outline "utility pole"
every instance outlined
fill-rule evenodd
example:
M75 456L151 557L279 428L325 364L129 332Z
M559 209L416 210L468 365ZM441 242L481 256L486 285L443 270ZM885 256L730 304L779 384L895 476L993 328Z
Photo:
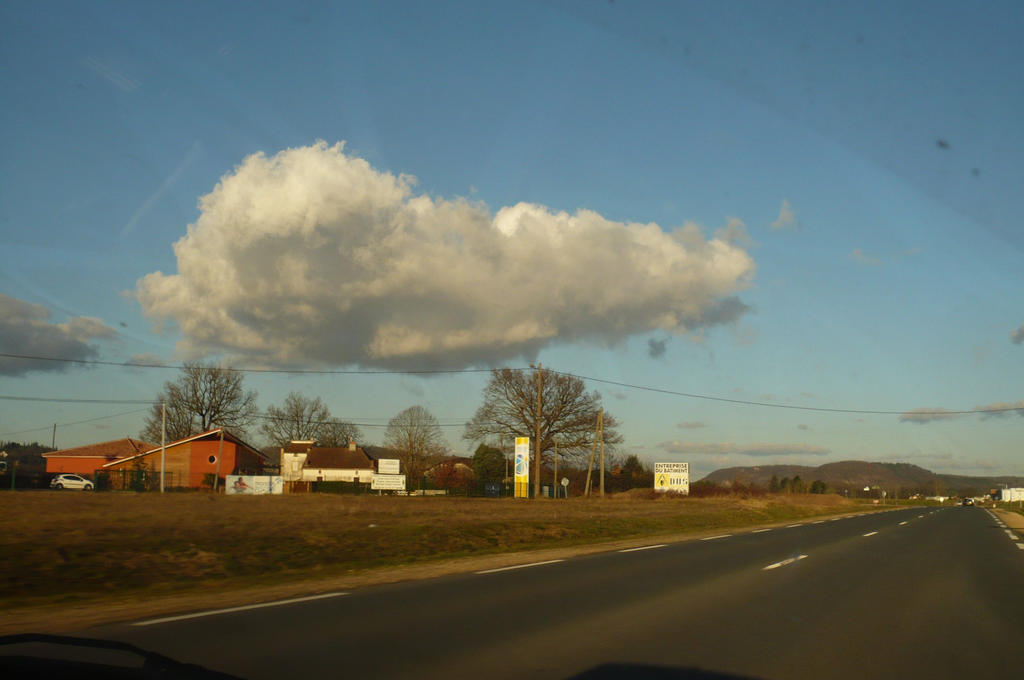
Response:
M55 422L53 426L53 431L51 444L51 448L55 450L55 436L57 424Z
M603 435L603 409L600 409L598 417L598 427L600 434L600 497L603 499L605 495L605 451Z
M215 493L218 489L223 448L224 430L222 425L220 428L220 440L216 464L215 478L213 488Z
M537 368L537 398L536 421L536 428L534 487L534 498L539 498L541 489L541 425L542 403L543 373L542 364L538 363Z
M557 438L554 441L554 469L552 490L555 498L558 498L558 445Z
M595 425L595 434L592 443L591 453L589 459L586 483L585 492L585 497L590 497L591 493L591 483L597 440L598 429L599 425ZM603 415L603 408L601 412Z
M165 467L166 445L166 402L162 401L161 444L160 490L160 492L164 494L165 486Z

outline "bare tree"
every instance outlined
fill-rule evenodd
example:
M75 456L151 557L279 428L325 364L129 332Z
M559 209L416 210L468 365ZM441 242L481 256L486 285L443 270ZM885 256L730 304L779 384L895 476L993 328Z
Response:
M431 465L444 455L446 448L446 443L437 420L427 409L417 405L404 410L389 421L385 434L384 444L396 452L402 464L403 471L409 481L418 480Z
M557 439L560 456L579 459L588 454L593 439L597 415L601 407L601 396L597 391L587 393L583 379L547 370L543 374L541 396L540 435L542 456L546 458L553 450ZM471 421L467 423L463 438L473 442L496 442L501 436L507 441L513 437L537 437L537 368L530 371L496 368L484 389L484 400ZM611 450L624 439L614 429L619 423L606 411L603 416L605 445Z
M257 393L253 390L244 391L242 373L230 369L189 361L183 367L178 380L165 382L163 391L157 395L156 401L141 433L141 438L150 442L159 442L161 437L161 402L165 402L167 411L167 440L180 439L221 425L242 432L251 424L258 413L256 402Z
M350 440L358 442L362 439L362 433L358 426L335 417L331 417L321 424L317 430L315 438L321 446L330 447L339 447L346 446Z
M261 433L272 443L278 446L285 446L289 441L299 440L316 439L320 427L331 417L328 408L319 397L309 398L292 391L285 399L283 406L279 407L274 405L268 407L260 427Z

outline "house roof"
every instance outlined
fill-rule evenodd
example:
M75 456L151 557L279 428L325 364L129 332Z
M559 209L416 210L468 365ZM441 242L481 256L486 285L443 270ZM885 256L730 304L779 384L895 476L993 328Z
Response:
M61 458L65 457L88 458L112 458L119 459L136 455L153 447L153 444L130 438L125 438L100 443L81 446L42 454L43 458L56 457Z
M283 447L283 453L307 453L315 444L315 442L309 441L293 441Z
M106 463L103 467L109 467L120 464L149 455L160 452L162 448L169 448L200 439L208 438L212 436L220 436L223 428L219 428L167 443L163 446L158 445L135 455ZM223 429L223 435L224 439L244 448L255 454L264 460L269 462L267 456L257 449L246 443L236 436L232 434L229 430Z
M304 465L305 468L328 469L373 469L373 461L363 449L358 447L354 451L346 447L331 448L325 447L313 447L309 452Z

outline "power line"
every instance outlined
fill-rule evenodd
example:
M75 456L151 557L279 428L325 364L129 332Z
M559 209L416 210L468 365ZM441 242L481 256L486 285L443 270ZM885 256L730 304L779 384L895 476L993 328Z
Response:
M550 369L544 369L551 373L607 385L666 395L732 404L802 411L870 415L902 415L910 413L921 416L965 415L1024 411L1023 407L1008 407L959 410L929 410L909 409L897 410L836 408L808 406L729 398L696 393L692 393L634 384ZM427 375L432 374L489 373L493 369L416 369L387 371L371 370L285 369L242 368L225 367L218 369L240 373L294 374L351 375ZM131 362L122 363L98 360L75 359L0 353L0 358L6 358L120 367L171 369L182 370L184 365L151 364ZM152 401L91 400L80 400L84 403L156 403ZM57 398L52 399L34 398L0 397L13 400L65 401L72 402L76 400ZM529 368L509 368L515 371L525 371Z
M337 375L418 375L474 373L489 373L492 369L411 369L407 370L323 369L288 369L254 368L216 367L221 370L239 373L290 374ZM0 353L1 358L103 366L137 368L166 369L182 370L186 365L133 362L119 362L85 359L76 359L5 353ZM524 367L511 370L526 370Z
M56 424L57 427L64 427L81 424L128 415L142 412L148 409L137 409L135 410L109 415L77 421ZM0 433L0 437L5 437L39 431L48 431L54 426L51 424L42 427L4 433Z
M954 415L996 413L1018 411L1024 411L1024 407L1007 407L964 410L920 410L916 409L888 410L850 409L806 406L727 398L651 387L547 369L550 372L587 381L643 391L696 399L744 405L785 409L806 411L857 414L888 415L900 415L909 414L925 416L930 415Z
M104 404L149 404L160 403L159 400L128 400L106 399L67 398L35 397L0 395L0 400L40 402L77 403Z

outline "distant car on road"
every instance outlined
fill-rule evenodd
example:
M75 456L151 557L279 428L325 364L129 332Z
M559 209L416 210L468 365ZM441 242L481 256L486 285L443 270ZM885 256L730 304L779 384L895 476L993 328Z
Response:
M962 506L974 506L975 502L974 502L973 498L964 498L962 501Z
M57 475L50 483L50 487L54 489L80 489L90 491L94 489L93 482L78 475L65 473Z

